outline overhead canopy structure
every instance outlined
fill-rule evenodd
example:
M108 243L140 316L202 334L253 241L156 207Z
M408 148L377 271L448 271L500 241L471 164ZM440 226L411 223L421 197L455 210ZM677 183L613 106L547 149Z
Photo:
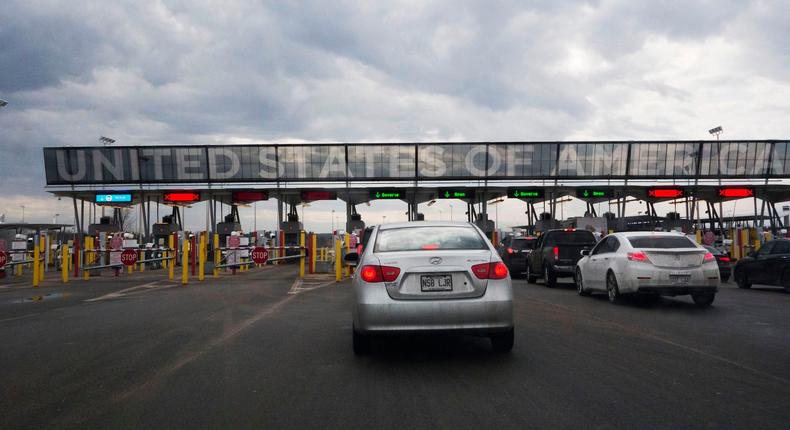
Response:
M586 201L591 212L593 203L618 200L618 216L623 216L627 196L652 203L689 198L713 203L752 196L773 203L790 199L790 186L784 184L790 176L790 140L734 140L726 141L594 141L576 142L360 143L175 146L52 147L43 149L48 192L73 198L76 218L78 200L108 204L141 204L160 203L181 205L208 200L213 220L214 203L234 204L276 198L279 204L295 205L307 201L337 198L346 201L349 217L354 205L380 198L401 199L409 204L409 220L417 214L417 204L439 198L458 198L480 206L478 213L486 214L486 200L507 196L533 203L570 195ZM103 192L125 192L124 196L103 196L125 200L99 200ZM261 192L253 199L238 199L237 193ZM721 193L727 186L740 186L740 193ZM187 197L182 201L167 200L173 193ZM662 185L676 188L656 191Z
M579 180L753 179L790 178L790 141L755 141L575 142L452 143L314 144L179 146L75 147L44 148L44 160L48 186L79 186L183 184L197 185L245 183L275 186L286 184L340 182L469 181Z

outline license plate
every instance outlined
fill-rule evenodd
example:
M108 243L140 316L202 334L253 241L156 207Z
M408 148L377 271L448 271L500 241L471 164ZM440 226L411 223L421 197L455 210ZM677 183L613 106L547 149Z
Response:
M422 275L420 279L421 281L421 291L425 292L444 291L450 291L453 289L452 282L452 275Z
M673 285L687 285L690 281L691 276L689 275L670 275L669 278Z

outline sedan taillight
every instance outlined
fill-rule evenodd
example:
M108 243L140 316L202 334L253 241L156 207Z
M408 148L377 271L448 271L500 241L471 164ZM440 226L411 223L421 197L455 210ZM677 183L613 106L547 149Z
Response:
M707 252L704 257L704 262L710 262L715 261L715 257L711 252Z
M508 274L508 270L505 264L501 262L493 262L491 263L486 263L474 265L472 266L472 270L476 277L480 279L502 279L506 278Z
M721 256L719 259L719 261L724 262L729 262L731 261L729 257L725 256Z
M513 248L509 247L505 249L508 254L513 254L514 252Z
M555 260L558 260L559 258L559 248L556 246L554 246L553 249L553 255Z
M649 260L647 256L644 252L638 251L640 252L629 252L627 255L628 260L633 261L644 262L648 262Z
M401 270L398 267L370 265L366 265L361 268L359 274L364 281L369 283L386 282L392 282L396 280Z

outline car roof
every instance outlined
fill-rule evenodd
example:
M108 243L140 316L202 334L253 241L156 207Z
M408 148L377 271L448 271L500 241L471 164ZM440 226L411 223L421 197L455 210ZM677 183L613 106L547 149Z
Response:
M686 237L686 235L682 233L677 232L649 231L633 231L631 232L617 232L612 234L615 235L628 238L628 237L645 236L675 237Z
M380 225L378 229L383 230L414 227L471 227L474 225L469 222L461 222L439 221L413 221L409 222L405 222L391 223Z

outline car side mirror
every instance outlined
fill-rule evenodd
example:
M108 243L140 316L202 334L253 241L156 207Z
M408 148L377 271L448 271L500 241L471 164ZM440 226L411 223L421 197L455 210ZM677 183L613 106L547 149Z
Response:
M582 249L580 252L581 256L589 256L590 254L590 250L588 249Z
M345 254L344 258L343 258L345 263L350 266L355 266L358 264L359 260L359 254L356 252L349 252Z

